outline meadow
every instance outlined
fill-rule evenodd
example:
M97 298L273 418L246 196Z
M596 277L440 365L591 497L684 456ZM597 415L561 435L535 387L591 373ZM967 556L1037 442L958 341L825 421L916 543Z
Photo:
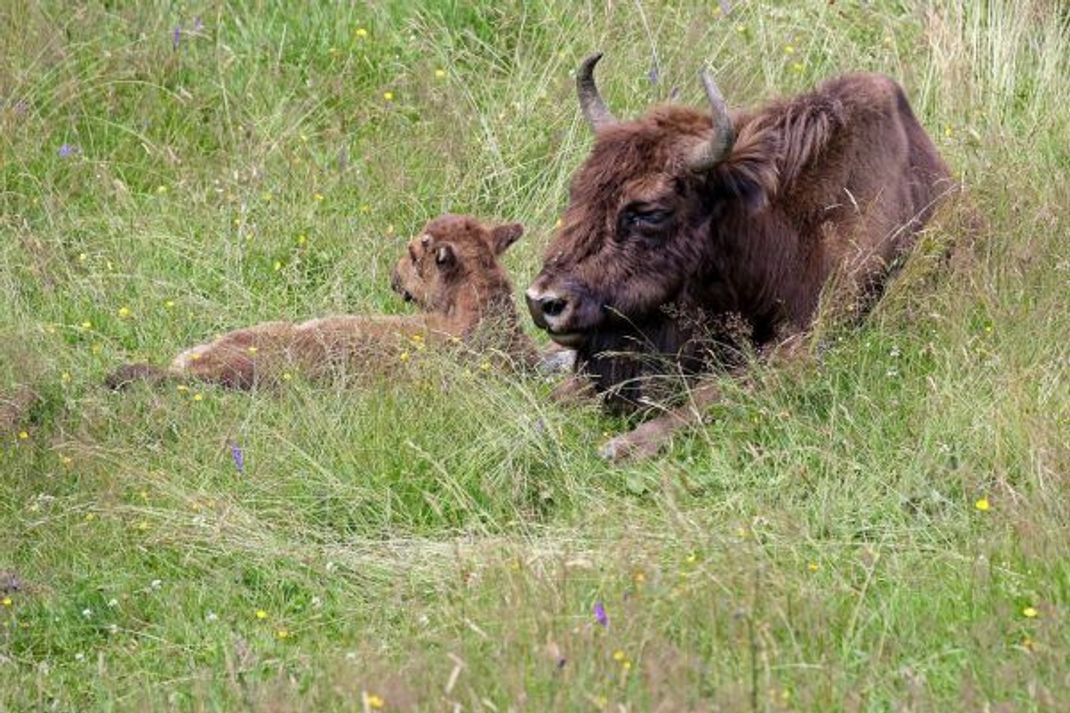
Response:
M240 710L271 711L1061 711L1070 703L1070 13L1060 0L801 0L796 2L458 1L339 3L8 0L0 6L0 393L28 386L41 397L0 435L0 711ZM812 358L780 371L756 366L756 389L726 386L728 398L658 459L614 467L597 458L597 445L627 425L590 407L551 404L552 383L417 354L409 377L352 388L293 379L275 393L240 393L211 387L103 389L103 376L125 360L165 361L185 346L257 320L410 311L389 289L389 271L408 238L444 210L525 223L528 232L506 256L518 297L535 273L591 139L574 99L573 70L592 49L605 50L598 83L617 116L634 116L659 101L705 105L696 70L708 64L732 106L804 90L838 71L875 70L897 77L985 224L968 236L953 209L938 217L874 314L859 328L820 324ZM937 256L952 243L957 257L946 266Z

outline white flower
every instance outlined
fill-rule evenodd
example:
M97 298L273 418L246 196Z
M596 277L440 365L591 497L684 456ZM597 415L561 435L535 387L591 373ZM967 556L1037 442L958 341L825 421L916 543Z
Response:
M118 600L114 598L112 598L107 602L107 606L110 608L116 608L119 604Z
M218 615L210 610L205 617L207 622L214 622L218 620Z
M150 584L150 587L155 590L159 590L162 585L162 580L158 579L153 579Z
M83 617L89 619L87 618L91 618L92 614L92 610L88 608L87 608L82 611L82 613Z

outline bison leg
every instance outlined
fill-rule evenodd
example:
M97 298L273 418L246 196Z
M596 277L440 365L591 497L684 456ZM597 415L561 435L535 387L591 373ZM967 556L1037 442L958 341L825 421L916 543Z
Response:
M639 460L655 455L670 442L673 434L684 427L701 424L704 409L722 399L721 389L715 381L711 379L702 383L690 392L690 404L668 411L662 415L645 422L628 433L613 438L600 449L599 453L604 459L617 463L629 460Z

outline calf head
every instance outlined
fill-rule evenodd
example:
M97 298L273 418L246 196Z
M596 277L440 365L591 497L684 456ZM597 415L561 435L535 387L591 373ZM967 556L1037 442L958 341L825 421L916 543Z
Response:
M511 282L497 259L523 234L523 227L517 223L489 226L470 216L446 214L430 220L418 236L409 242L406 253L397 262L392 275L391 286L407 301L412 301L428 312L461 319L480 319L490 307L499 308L507 304L511 310Z

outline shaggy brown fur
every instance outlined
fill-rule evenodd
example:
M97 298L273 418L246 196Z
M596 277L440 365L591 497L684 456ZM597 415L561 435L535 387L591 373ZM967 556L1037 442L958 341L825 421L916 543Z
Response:
M809 327L822 297L854 314L862 313L881 291L890 270L909 249L940 198L952 189L947 168L912 111L899 84L884 76L856 73L830 80L811 92L751 110L729 113L728 149L714 165L695 170L695 148L715 141L712 115L682 106L661 106L634 122L598 121L593 151L573 179L561 230L546 251L544 266L527 293L533 320L559 342L578 349L577 370L589 378L610 405L627 408L648 400L652 374L700 372L737 366L740 348L767 348ZM694 409L665 415L610 443L603 453L612 458L654 452L678 424L693 419ZM707 401L716 390L707 384L697 392Z
M514 223L490 227L469 216L443 215L429 222L420 235L409 243L406 254L397 263L391 280L393 289L426 312L416 316L334 316L298 323L275 321L229 332L211 342L182 351L166 369L144 364L128 364L109 376L106 383L116 389L133 381L174 379L206 381L243 389L274 381L291 368L313 378L341 370L380 373L399 364L399 357L406 352L439 344L464 343L468 348L493 352L511 364L533 366L539 360L532 344L521 331L508 277L497 258L524 232L521 225Z

